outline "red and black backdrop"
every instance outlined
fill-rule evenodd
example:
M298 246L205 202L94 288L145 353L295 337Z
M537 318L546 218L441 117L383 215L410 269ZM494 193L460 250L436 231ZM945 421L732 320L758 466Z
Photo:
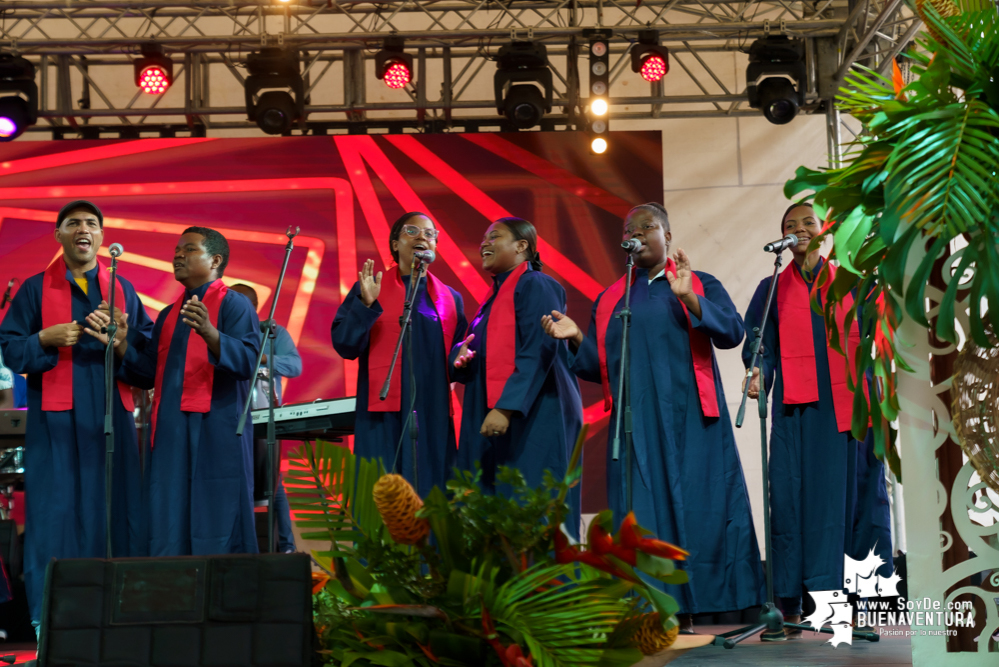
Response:
M356 279L358 268L369 257L385 265L391 261L387 238L391 223L405 211L427 211L442 230L434 273L462 292L470 317L491 285L480 266L478 244L489 221L509 214L529 219L538 227L544 269L567 288L570 314L582 323L588 321L592 300L622 272L621 218L632 205L662 199L662 152L659 132L615 132L612 150L601 156L591 155L583 134L552 133L346 136L243 139L151 139L124 141L15 142L0 149L0 279L25 278L41 271L62 251L53 238L55 212L70 199L95 200L105 213L105 248L116 241L126 248L119 269L136 287L151 316L178 297L183 288L172 277L172 250L183 228L193 225L212 227L227 235L232 250L226 280L253 284L260 296L260 313L266 316L283 258L288 226L300 227L277 311L277 321L288 328L303 357L304 374L288 383L285 402L304 402L353 394L357 363L340 360L330 345L330 324L340 301ZM596 423L585 453L584 512L605 507L603 478L606 425L599 386L582 383L587 419Z

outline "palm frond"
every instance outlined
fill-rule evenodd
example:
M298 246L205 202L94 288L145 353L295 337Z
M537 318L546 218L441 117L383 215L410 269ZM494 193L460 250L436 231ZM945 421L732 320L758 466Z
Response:
M304 529L303 538L314 540L330 539L331 549L324 555L354 555L351 545L362 536L373 536L382 534L383 523L374 502L372 492L375 482L385 472L379 461L358 460L348 449L326 441L307 442L289 457L289 469L285 476L285 484L289 498L289 505L296 513L296 523Z

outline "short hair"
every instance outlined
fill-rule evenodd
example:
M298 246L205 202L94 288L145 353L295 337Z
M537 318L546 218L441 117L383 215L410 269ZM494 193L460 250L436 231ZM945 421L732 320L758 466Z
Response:
M418 216L423 216L430 219L436 230L436 224L430 216L424 212L414 211L405 213L393 223L390 232L390 252L395 262L399 263L399 255L397 250L393 249L391 243L400 239L402 229L409 220Z
M635 211L642 210L649 212L652 216L662 227L664 231L670 231L670 225L667 211L663 205L656 202L650 202L633 207L628 213L629 215Z
M231 286L229 289L239 292L239 287L253 295L251 301L255 302L259 302L259 297L255 289L248 285L244 283L239 283Z
M788 216L793 209L800 207L806 207L810 208L814 211L814 207L812 203L813 202L805 201L794 203L787 208L784 213L782 217L781 224L782 227Z
M506 217L495 220L496 223L501 223L509 229L515 241L523 240L527 241L528 245L526 252L527 259L534 270L540 271L543 266L537 247L537 241L538 237L536 229L532 223L524 219L516 217Z
M222 234L212 228L193 226L184 230L183 234L194 233L202 235L205 238L202 244L205 250L210 256L219 255L222 257L222 261L217 270L218 278L222 278L228 263L230 251L228 243L226 239Z

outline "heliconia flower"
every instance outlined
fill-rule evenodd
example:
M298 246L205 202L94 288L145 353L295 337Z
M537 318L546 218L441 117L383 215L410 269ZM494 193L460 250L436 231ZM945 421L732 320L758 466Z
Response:
M505 647L500 642L490 615L487 609L483 605L482 610L482 625L486 641L492 646L504 667L533 667L530 657L524 655L519 645L515 644Z
M312 580L313 584L312 593L314 596L324 589L331 577L327 574L323 572L314 572L312 574Z
M622 522L619 533L622 545L627 548L636 550L651 555L673 560L685 560L688 552L676 546L663 541L642 536L637 525L637 520L633 512L629 513Z

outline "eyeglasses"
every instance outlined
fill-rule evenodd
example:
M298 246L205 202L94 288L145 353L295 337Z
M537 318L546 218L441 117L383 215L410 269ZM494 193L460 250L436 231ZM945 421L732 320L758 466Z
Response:
M435 240L439 234L438 230L431 228L424 228L413 225L404 225L402 228L402 232L411 237L416 238L423 234L428 240Z
M648 231L656 229L659 225L654 222L648 222L637 227L644 231ZM624 235L629 235L634 234L637 230L636 226L628 225L624 230Z

